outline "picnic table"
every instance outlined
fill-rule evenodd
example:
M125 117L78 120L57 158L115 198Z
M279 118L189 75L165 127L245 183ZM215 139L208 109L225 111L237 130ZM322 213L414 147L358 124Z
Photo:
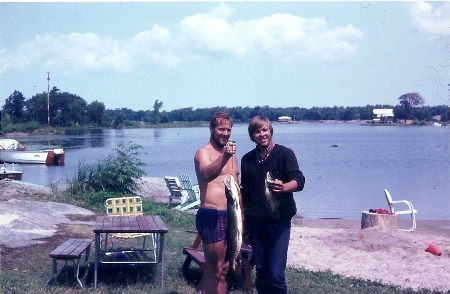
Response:
M118 217L102 216L98 216L96 219L93 230L95 234L95 251L94 286L95 289L97 286L97 281L98 263L131 263L133 264L146 263L161 264L161 286L163 286L164 264L164 234L168 232L168 229L159 216L151 215L140 215L138 216L122 216ZM142 234L148 233L153 234L154 240L152 248L130 248L129 250L136 252L140 252L153 251L152 258L150 258L139 260L119 260L109 259L105 261L101 259L101 255L110 255L121 251L118 249L102 247L102 234L134 234L132 233ZM147 255L141 255L144 257Z

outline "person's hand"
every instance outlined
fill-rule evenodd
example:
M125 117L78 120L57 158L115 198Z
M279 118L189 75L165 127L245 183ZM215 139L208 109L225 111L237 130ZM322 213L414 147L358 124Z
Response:
M228 141L228 142L225 147L225 153L226 153L230 155L232 155L236 153L236 145L235 141Z
M270 190L276 193L280 193L283 192L283 182L281 180L275 179L269 183Z

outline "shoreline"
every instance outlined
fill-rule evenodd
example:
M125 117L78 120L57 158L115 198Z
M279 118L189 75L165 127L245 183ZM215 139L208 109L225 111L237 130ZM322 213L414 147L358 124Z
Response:
M151 199L159 203L168 203L169 201L170 192L167 188L164 178L154 177L142 177L138 183L141 190L136 193L137 196ZM2 190L0 194L0 201L6 197L6 194L30 194L25 190L33 190L32 193L37 194L35 193L47 194L52 192L51 188L47 184L47 186L22 181L6 180L2 180L0 186ZM360 219L332 218L307 218L297 214L294 218L303 223L316 228L333 228L333 222L345 228L353 228L360 227ZM416 219L417 223L416 231L441 230L446 231L450 231L450 214L448 219ZM65 183L61 185L57 185L57 190L62 190L66 187ZM409 220L399 220L400 227L404 223L409 223ZM8 186L14 186L9 189Z
M308 218L304 218L296 216L295 218L298 218L301 225L312 228L323 229L358 229L363 231L367 229L360 229L361 222L360 220L346 219L337 218L335 219L320 218L316 219ZM450 219L425 219L427 220L416 219L417 226L414 232L431 232L429 231L441 232L450 234ZM399 220L399 227L404 228L410 225L411 221L405 220Z

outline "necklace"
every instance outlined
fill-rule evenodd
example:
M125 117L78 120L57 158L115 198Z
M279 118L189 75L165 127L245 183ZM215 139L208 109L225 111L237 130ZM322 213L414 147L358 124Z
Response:
M257 159L258 163L262 163L263 162L268 158L270 154L273 149L274 145L275 144L271 141L269 145L264 151L264 155L263 157L262 152L257 152Z

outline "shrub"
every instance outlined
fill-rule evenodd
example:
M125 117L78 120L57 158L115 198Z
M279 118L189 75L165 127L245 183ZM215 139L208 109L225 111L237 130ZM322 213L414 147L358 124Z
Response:
M119 143L118 148L114 148L115 154L111 154L103 160L99 160L96 164L88 165L84 159L80 160L77 174L71 180L67 180L68 185L65 193L72 195L78 200L83 200L92 205L103 203L104 200L112 195L134 194L139 188L135 180L141 178L145 173L140 167L145 164L138 158L139 153L138 149L144 148L140 145L134 144L130 142L126 145Z

